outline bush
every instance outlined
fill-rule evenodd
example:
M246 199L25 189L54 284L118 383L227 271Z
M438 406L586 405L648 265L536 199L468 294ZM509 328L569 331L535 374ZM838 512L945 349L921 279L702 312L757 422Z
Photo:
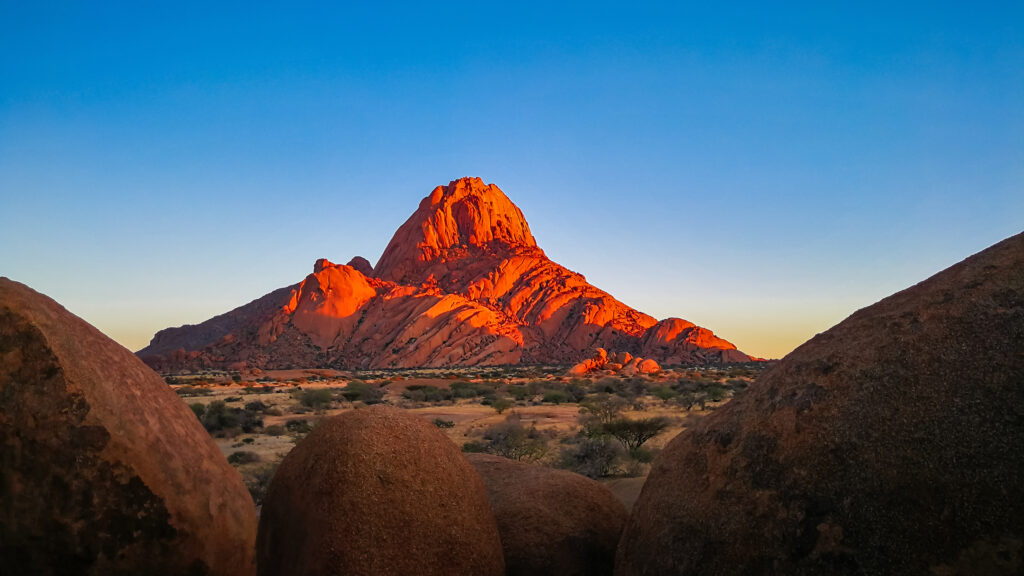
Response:
M206 411L206 406L201 403L193 403L188 405L189 407L200 421L201 422L203 421L203 417Z
M454 421L448 420L444 420L440 418L435 418L433 421L434 425L439 428L445 429L449 428L453 428L455 424Z
M508 386L507 389L508 394L513 397L517 401L523 401L530 397L534 396L526 386L518 385L514 385L512 386Z
M253 452L247 451L238 451L231 454L226 458L228 462L233 465L239 465L252 463L262 461L259 455Z
M678 394L675 390L670 387L666 386L660 386L651 390L652 394L663 401L663 403L667 404L669 400L675 398Z
M570 384L565 388L565 392L571 397L569 401L577 403L581 401L586 397L588 393L585 388L575 384Z
M290 419L285 424L285 429L289 432L296 434L306 434L312 430L312 426L306 419Z
M470 441L471 442L464 443L462 447L462 451L468 453L483 453L487 451L487 444L482 442Z
M384 390L372 384L357 380L351 381L341 392L341 395L347 400L354 403L361 402L368 405L381 403L384 395Z
M311 390L303 390L293 395L297 398L301 405L305 406L314 410L323 410L330 406L334 400L334 394L330 389L323 388Z
M598 478L609 475L613 471L615 462L619 453L615 444L608 437L590 437L584 436L576 442L563 450L558 466L591 478Z
M402 392L403 397L412 401L419 402L440 402L452 400L453 395L452 391L429 385L412 385Z
M286 427L279 425L272 425L265 428L263 432L267 435L272 436L283 436L286 432Z
M208 431L213 432L235 428L241 428L243 432L250 433L263 426L263 421L257 414L234 407L227 407L224 402L218 400L210 403L207 407L201 422Z
M628 402L620 397L611 395L605 392L602 392L586 399L580 403L580 411L585 414L584 425L588 428L594 428L594 425L602 425L615 419L627 407Z
M257 412L264 412L269 406L261 401L258 400L246 403L244 407L246 411Z
M503 423L492 426L485 431L483 437L489 442L486 448L487 452L510 459L522 461L537 461L546 454L548 449L546 439L533 427L527 429L519 422L518 418L509 418Z
M543 397L543 402L549 402L557 405L569 401L571 398L564 390L548 390Z
M274 463L263 467L251 474L243 478L244 482L252 497L255 504L258 506L262 505L267 490L278 467L279 463Z
M498 414L502 414L505 410L513 406L513 402L507 398L499 398L492 401L490 405L496 410Z

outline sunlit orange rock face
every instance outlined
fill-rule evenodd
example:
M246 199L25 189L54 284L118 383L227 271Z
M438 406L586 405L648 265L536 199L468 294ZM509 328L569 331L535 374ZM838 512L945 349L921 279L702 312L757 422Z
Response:
M550 261L538 246L520 209L498 187L476 178L463 178L434 189L395 234L375 267L359 256L345 266L318 259L311 274L299 284L285 288L202 324L162 330L139 355L157 369L220 367L242 363L250 367L327 366L350 368L430 367L532 363L574 363L590 356L597 347L627 352L664 363L745 362L750 358L707 330L680 319L657 320L627 306L587 282L584 276Z

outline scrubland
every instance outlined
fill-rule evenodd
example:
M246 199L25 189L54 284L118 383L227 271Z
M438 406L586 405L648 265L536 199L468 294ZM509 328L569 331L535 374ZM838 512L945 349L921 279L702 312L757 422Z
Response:
M277 466L284 457L322 418L376 403L386 403L409 411L434 423L465 452L487 452L522 461L571 470L602 481L629 506L635 499L653 458L670 439L692 423L745 391L761 368L758 364L721 368L669 367L654 375L625 377L599 372L580 378L567 376L565 366L548 366L343 372L334 370L302 369L272 371L205 372L165 375L165 380L191 408L233 466L237 467L258 505Z

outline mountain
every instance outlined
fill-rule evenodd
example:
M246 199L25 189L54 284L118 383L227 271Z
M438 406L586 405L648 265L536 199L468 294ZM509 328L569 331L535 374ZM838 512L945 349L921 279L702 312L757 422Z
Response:
M549 260L537 243L521 210L496 186L475 178L463 178L435 188L397 231L374 268L361 256L342 266L320 258L307 278L203 323L161 330L138 355L159 371L206 367L233 368L282 368L292 366L354 368L428 367L577 362L598 347L627 352L667 364L745 362L752 359L708 330L676 317L659 321L629 307L587 282L585 277Z

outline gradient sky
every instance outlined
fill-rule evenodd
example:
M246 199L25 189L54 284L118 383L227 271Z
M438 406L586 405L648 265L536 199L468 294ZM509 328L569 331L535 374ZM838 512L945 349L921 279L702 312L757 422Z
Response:
M468 174L497 184L521 207L547 255L628 304L659 318L676 315L706 326L750 354L776 358L852 313L1024 228L1024 4L918 2L705 3L700 8L677 3L363 3L364 7L298 3L0 2L0 273L44 292L134 351L162 328L201 321L302 279L319 256L342 262L357 254L376 262L393 233L434 186Z

